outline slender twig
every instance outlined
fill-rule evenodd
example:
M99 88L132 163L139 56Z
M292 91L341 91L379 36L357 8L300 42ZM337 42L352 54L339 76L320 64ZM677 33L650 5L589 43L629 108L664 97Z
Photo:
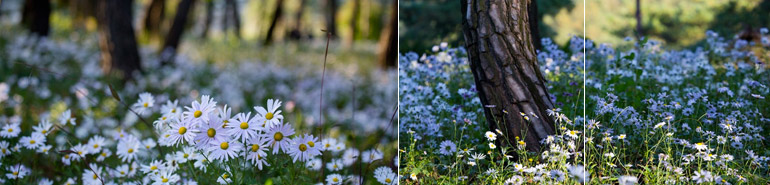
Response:
M318 127L319 133L319 138L322 142L323 138L324 129L323 122L323 100L324 80L326 67L328 52L329 44L331 37L331 32L325 31L327 30L321 30L327 33L327 38L325 51L324 58L323 68L321 82L321 87L319 99L319 129ZM321 170L320 181L323 182L324 177L323 158L324 160L322 152L321 161L322 166Z

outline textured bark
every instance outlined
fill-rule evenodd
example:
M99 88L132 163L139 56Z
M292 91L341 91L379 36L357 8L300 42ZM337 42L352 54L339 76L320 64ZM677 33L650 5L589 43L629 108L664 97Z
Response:
M205 18L202 32L200 37L202 38L206 38L208 34L211 24L214 14L213 16L214 5L213 0L207 0L206 3L206 7Z
M337 7L337 0L326 0L327 11L326 16L326 22L327 26L326 31L330 33L331 33L332 38L336 38L337 37L336 24L336 19Z
M393 0L392 3L390 12L389 21L383 29L381 33L378 49L379 54L378 59L380 64L383 68L396 67L398 45L397 40L398 34L397 30L398 12L398 4L397 0Z
M49 0L25 0L23 7L22 18L22 22L29 31L34 34L40 36L48 36L50 28L50 24L51 4Z
M536 50L541 49L541 40L539 32L539 28L538 11L537 4L536 0L531 0L528 7L528 15L530 32L532 37L533 44Z
M153 35L157 36L160 32L163 19L165 12L165 0L152 0L150 4L145 13L144 22L144 30Z
M161 63L165 65L172 61L175 56L182 36L185 28L190 10L192 10L196 0L182 0L178 5L176 14L171 28L166 36L163 48L161 50Z
M101 51L102 61L101 63L104 74L111 74L113 69L118 69L125 78L130 79L133 72L141 70L141 60L138 53L137 44L132 23L132 16L131 9L133 0L122 0L118 1L112 0L98 0L96 7L96 15L98 23L99 39L99 44Z
M265 40L263 44L265 45L269 45L272 43L274 31L275 31L278 21L280 20L283 13L283 0L278 0L276 3L276 9L273 16L273 20L272 20L266 36Z
M540 140L554 133L554 122L545 111L553 107L548 94L544 78L539 69L530 31L527 10L528 0L466 0L462 3L463 21L463 31L469 59L479 96L484 106L485 116L491 130L500 129L508 139L510 143L517 143L514 137L519 137L526 142L526 148L530 151L540 151L541 147ZM529 118L529 122L519 113L525 113ZM508 143L500 141L502 146Z

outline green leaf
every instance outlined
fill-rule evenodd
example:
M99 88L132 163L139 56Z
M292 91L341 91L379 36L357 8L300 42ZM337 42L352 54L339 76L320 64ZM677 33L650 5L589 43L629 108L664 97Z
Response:
M108 85L108 86L110 90L111 94L113 97L114 98L118 101L120 101L118 102L122 101L119 96L117 92L115 90L111 84Z

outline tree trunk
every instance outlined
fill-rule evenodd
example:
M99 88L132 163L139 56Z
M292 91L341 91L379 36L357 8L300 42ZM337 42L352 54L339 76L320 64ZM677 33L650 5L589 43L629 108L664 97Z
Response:
M535 50L541 49L541 40L539 32L539 24L538 15L537 0L531 0L528 7L528 19L530 20L529 25L530 31L532 38L533 44L535 48Z
M113 68L120 70L122 76L127 79L131 79L133 72L141 70L141 60L138 52L136 39L132 25L132 0L122 0L118 1L112 0L98 0L96 7L96 15L98 23L99 39L99 43L102 59L102 69L105 74L111 74Z
M392 4L390 12L389 21L382 31L380 38L378 52L379 54L378 58L380 65L384 68L395 67L397 62L397 54L398 46L397 42L398 34L397 36L398 12L398 4L397 0L392 0Z
M81 29L86 30L86 25L85 23L87 19L91 17L95 17L96 12L96 7L97 1L95 0L70 0L69 4L69 8L71 13L71 24L73 28L77 29Z
M231 19L230 18L231 23L230 24L234 26L234 31L237 38L241 38L241 23L237 2L234 0L226 0L225 2L228 7L227 15L229 15Z
M49 32L50 24L51 4L49 0L25 0L23 7L22 18L22 22L29 31L33 34L43 37L48 36Z
M636 18L636 23L637 39L640 39L643 34L642 31L642 23L640 5L641 7L640 0L636 0L636 10L635 14Z
M353 0L353 10L352 15L350 21L350 30L351 36L350 34L349 42L353 43L356 37L357 33L358 20L360 16L360 4L361 4L360 0Z
M547 115L546 110L553 107L545 85L545 80L540 71L536 59L536 55L528 27L527 0L496 1L492 0L468 0L462 3L463 21L463 31L469 59L479 96L484 107L486 119L491 130L500 129L508 139L510 143L517 143L515 137L521 138L526 144L527 151L541 151L540 141L549 135L554 134L554 120ZM519 113L525 113L528 119L524 117ZM507 143L500 141L502 146Z
M182 35L185 28L190 10L192 10L196 0L183 0L178 3L177 12L174 18L171 29L169 31L166 35L166 39L163 48L162 47L160 58L163 65L167 64L172 61L176 54L180 41Z
M326 31L331 34L332 38L336 38L337 34L336 27L336 22L337 4L336 0L326 0L327 11L326 16L326 20L327 26Z
M265 45L269 45L272 43L273 37L274 32L278 22L280 19L283 13L283 0L279 0L276 2L276 6L275 11L273 16L273 20L272 20L266 36L265 40L263 44Z
M293 29L290 33L289 38L293 40L298 40L302 39L301 22L305 4L306 0L300 0L300 3L298 9L296 13L295 21L295 25Z
M159 36L160 31L165 12L165 0L152 0L150 4L145 13L144 22L144 30L148 32L151 35L155 36Z
M213 0L207 0L206 3L206 7L205 18L202 32L200 37L202 38L206 38L210 28L212 20L214 15L213 16L214 5Z

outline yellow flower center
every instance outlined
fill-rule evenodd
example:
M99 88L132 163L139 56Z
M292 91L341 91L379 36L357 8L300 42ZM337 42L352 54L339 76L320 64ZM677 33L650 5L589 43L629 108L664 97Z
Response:
M304 144L300 144L299 146L299 150L303 152L307 150L307 146Z
M203 113L199 110L196 110L194 113L194 117L197 118L199 118L202 114Z
M14 131L13 130L12 128L11 128L10 128L7 130L9 133Z
M178 131L179 134L182 135L186 133L187 129L184 127L180 127Z
M30 144L35 144L35 140L30 140Z
M229 148L229 144L227 142L223 142L220 144L220 148L224 150L228 149Z
M171 113L175 113L176 111L175 107L174 109L171 110Z
M148 107L148 103L144 103L143 105L146 109Z
M283 134L280 132L276 132L274 135L274 140L277 141L281 141L283 138Z
M249 124L246 122L241 122L240 127L242 129L248 129L249 128Z
M120 174L123 175L125 174L125 171L120 171Z
M310 147L314 147L315 145L316 144L312 141L309 141L307 142Z
M222 175L223 179L228 179L229 175L228 174L224 174Z
M336 177L335 177L331 180L334 182L339 182L339 179Z
M393 181L389 178L385 178L387 179L385 180L387 183L391 183Z
M47 130L42 130L42 134L46 134L47 132Z
M94 144L93 147L94 148L98 148L100 146L98 144Z
M133 153L134 151L134 149L130 148L130 150L129 148L127 152L129 153Z
M162 182L164 183L166 183L170 180L167 178L162 178Z
M188 158L189 156L189 154L185 153L184 155L183 153L183 158Z
M209 128L207 131L207 136L211 138L213 138L216 134L216 130L212 128Z
M77 153L78 155L82 155L84 153L82 151L78 151Z
M14 176L18 176L19 172L18 171L14 171L13 174Z
M68 155L64 155L65 160L66 159L69 159L71 157Z
M150 168L151 170L155 170L159 168L156 166L151 166Z
M271 120L274 116L273 113L269 112L265 115L265 117L267 120Z
M104 152L102 152L101 155L102 157L106 157L107 154Z
M95 173L93 176L93 179L97 179L98 177Z
M257 150L261 147L257 144L253 144L251 147L251 151L253 152L257 152Z

